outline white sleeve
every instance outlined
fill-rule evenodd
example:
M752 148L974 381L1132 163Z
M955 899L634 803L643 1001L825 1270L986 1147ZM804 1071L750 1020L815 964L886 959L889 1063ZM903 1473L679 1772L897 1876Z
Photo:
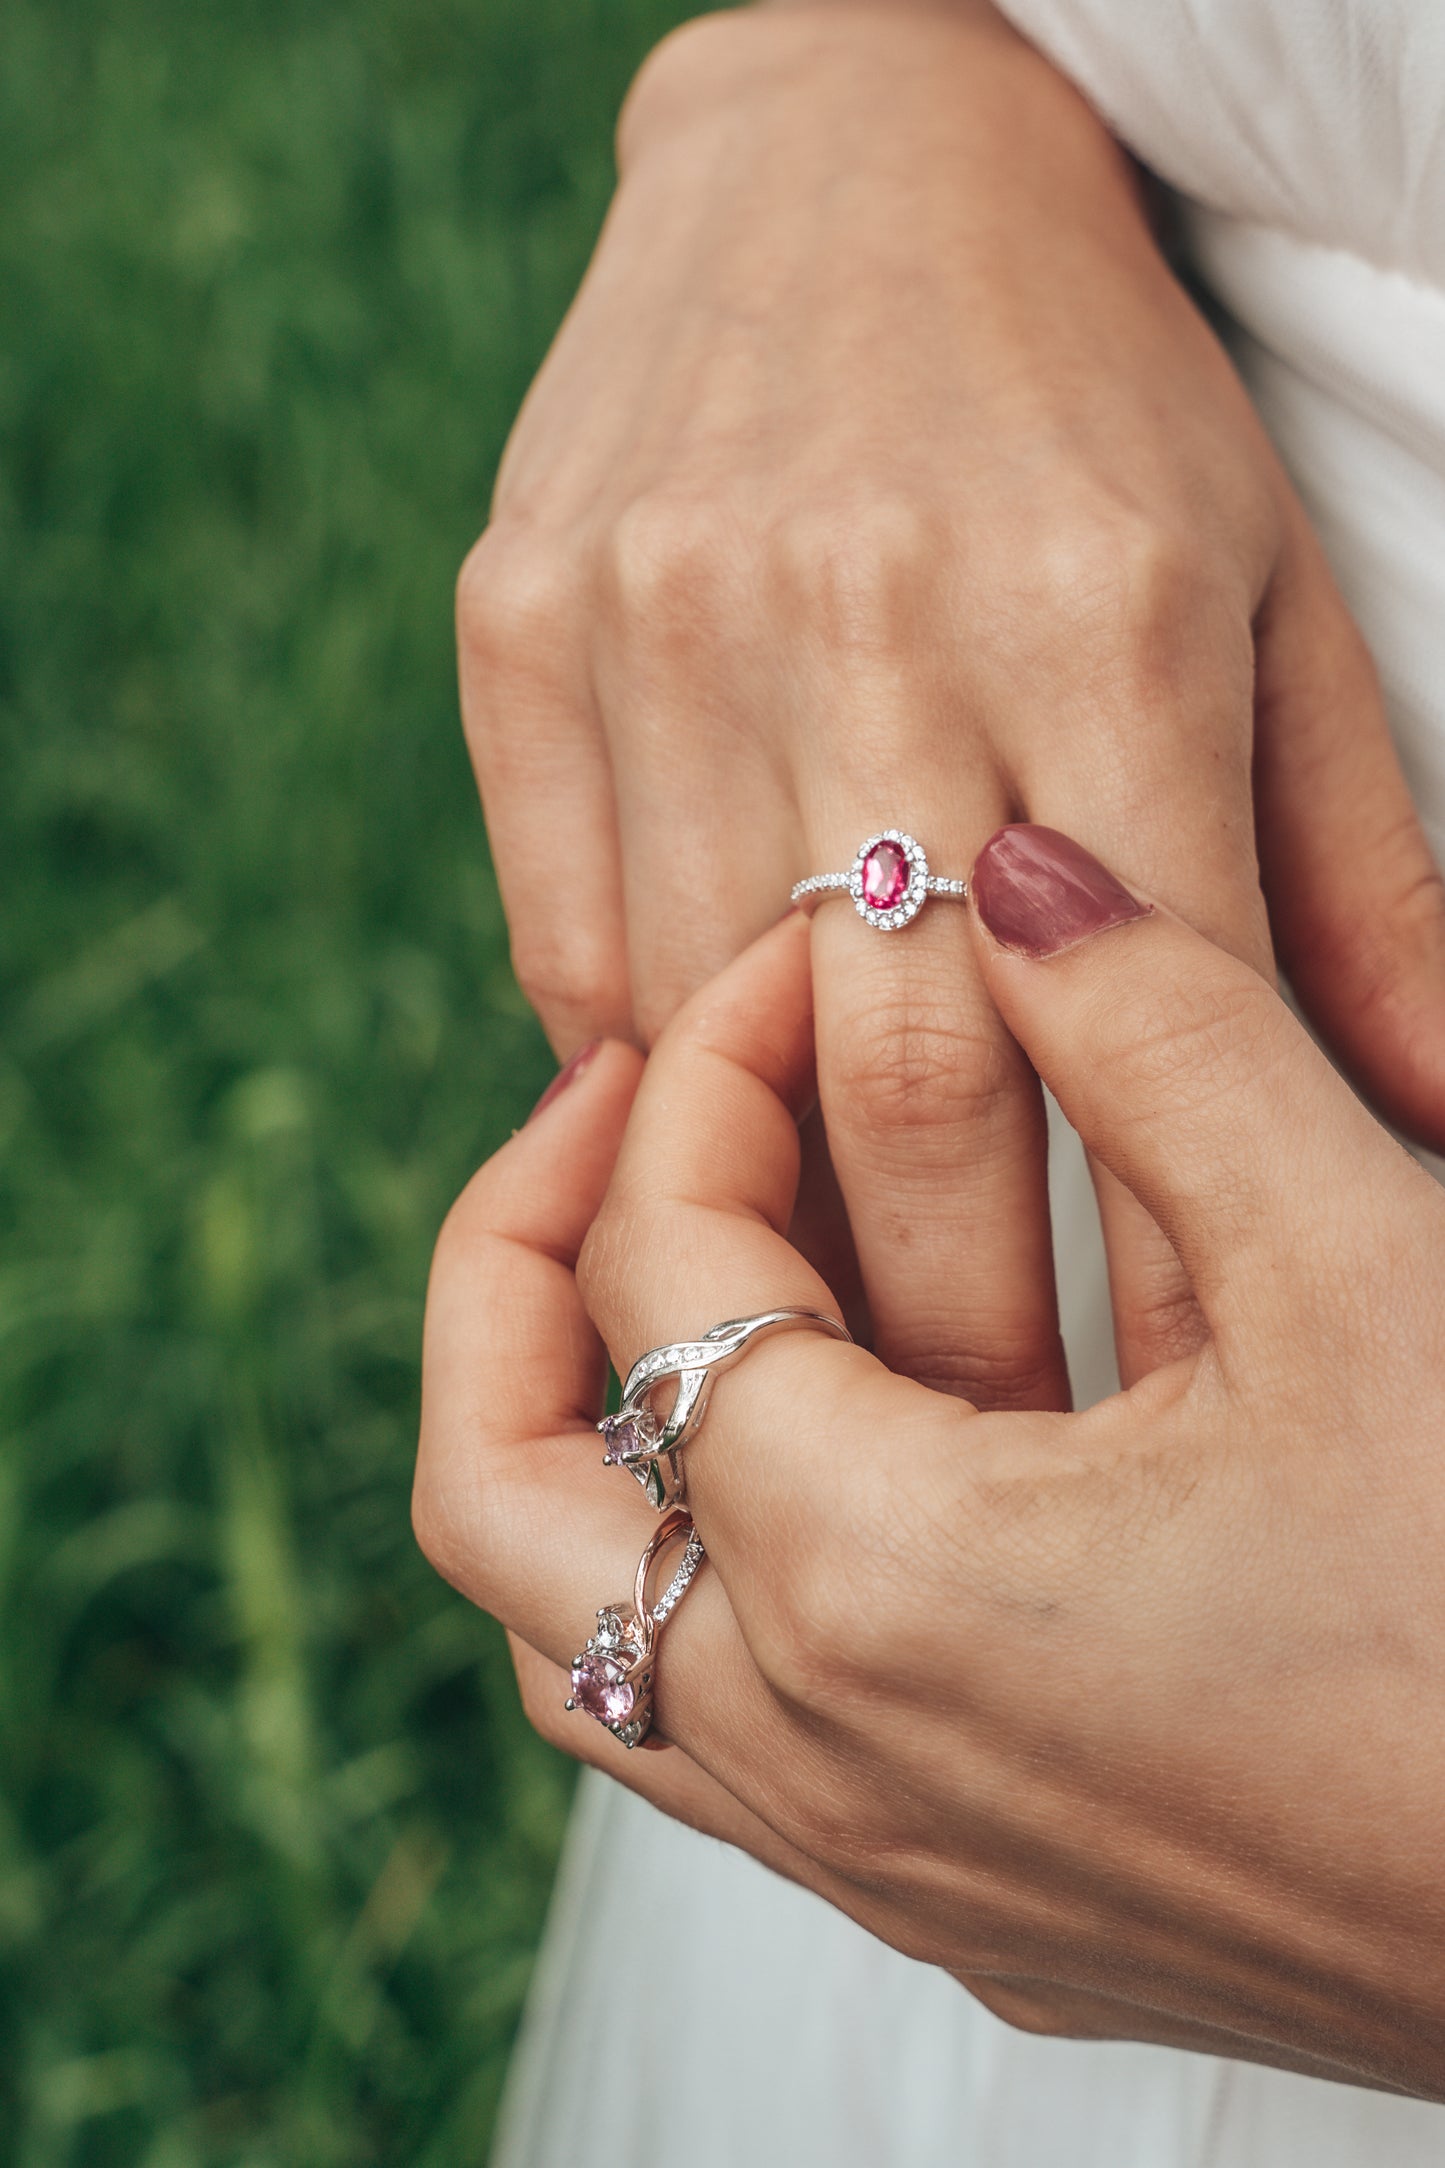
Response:
M1445 285L1445 7L1436 0L998 0L1020 31L1080 87L1116 134L1162 179L1203 206L1325 246L1351 249L1374 263Z

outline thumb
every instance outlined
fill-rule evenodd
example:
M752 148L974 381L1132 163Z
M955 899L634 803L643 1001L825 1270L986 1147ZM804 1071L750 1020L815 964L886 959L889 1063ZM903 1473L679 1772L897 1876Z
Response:
M1333 582L1317 542L1301 518L1257 624L1256 797L1260 863L1276 950L1306 1013L1377 1108L1403 1131L1437 1150L1445 1149L1445 893L1391 741L1371 658Z
M1411 1164L1368 1115L1273 990L1253 970L1162 909L1138 898L1078 844L1048 828L1022 825L1001 829L978 855L970 886L983 971L1002 1015L1091 1152L1136 1195L1174 1245L1212 1327L1248 1330L1264 1302L1277 1317L1281 1300L1308 1300L1317 1269L1337 1272L1339 1246L1360 1215L1350 1207L1354 1193L1381 1186L1381 1163Z

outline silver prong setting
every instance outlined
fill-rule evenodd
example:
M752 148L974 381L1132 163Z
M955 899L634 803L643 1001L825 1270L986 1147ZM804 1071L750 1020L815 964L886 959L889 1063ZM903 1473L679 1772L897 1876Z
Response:
M846 891L858 916L872 929L887 933L901 930L915 919L931 895L967 901L968 885L964 879L931 874L924 849L914 835L895 827L871 834L858 849L851 867L844 872L808 876L794 885L790 895L793 904L811 907L832 892ZM906 874L902 891L885 906L867 895L869 858L885 844L901 855Z

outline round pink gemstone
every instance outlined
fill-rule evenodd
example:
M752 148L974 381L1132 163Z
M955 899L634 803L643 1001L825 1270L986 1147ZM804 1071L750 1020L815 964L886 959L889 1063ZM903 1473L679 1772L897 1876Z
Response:
M862 888L864 901L870 908L880 911L890 910L901 900L907 886L909 870L906 854L897 843L886 839L874 844L865 856L862 867Z
M571 1674L572 1700L582 1709L604 1724L623 1723L631 1715L635 1701L635 1691L616 1662L600 1653L585 1653L573 1663Z

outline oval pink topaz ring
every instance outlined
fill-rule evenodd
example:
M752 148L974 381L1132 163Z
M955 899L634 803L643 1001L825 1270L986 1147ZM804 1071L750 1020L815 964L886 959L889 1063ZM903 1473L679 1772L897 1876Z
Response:
M624 1381L620 1409L596 1425L604 1441L604 1463L628 1467L658 1509L680 1502L685 1487L679 1450L700 1426L716 1372L732 1365L761 1336L796 1327L809 1327L851 1342L847 1328L837 1318L801 1307L782 1307L764 1313L715 1325L696 1341L666 1345L646 1352L633 1364ZM651 1403L653 1391L670 1379L677 1379L676 1393L665 1419L660 1420Z
M706 1555L690 1516L681 1510L670 1513L657 1529L638 1563L630 1613L624 1605L605 1606L597 1611L597 1629L571 1663L568 1711L581 1709L599 1721L629 1750L642 1741L652 1723L654 1653L663 1626L692 1582ZM660 1554L676 1540L685 1539L685 1550L657 1602L649 1603L648 1585Z
M847 891L863 921L883 932L897 930L913 921L931 894L967 900L967 881L931 875L923 849L911 835L893 828L868 838L859 849L851 868L844 872L813 875L798 882L790 892L793 905L808 907L830 892Z

